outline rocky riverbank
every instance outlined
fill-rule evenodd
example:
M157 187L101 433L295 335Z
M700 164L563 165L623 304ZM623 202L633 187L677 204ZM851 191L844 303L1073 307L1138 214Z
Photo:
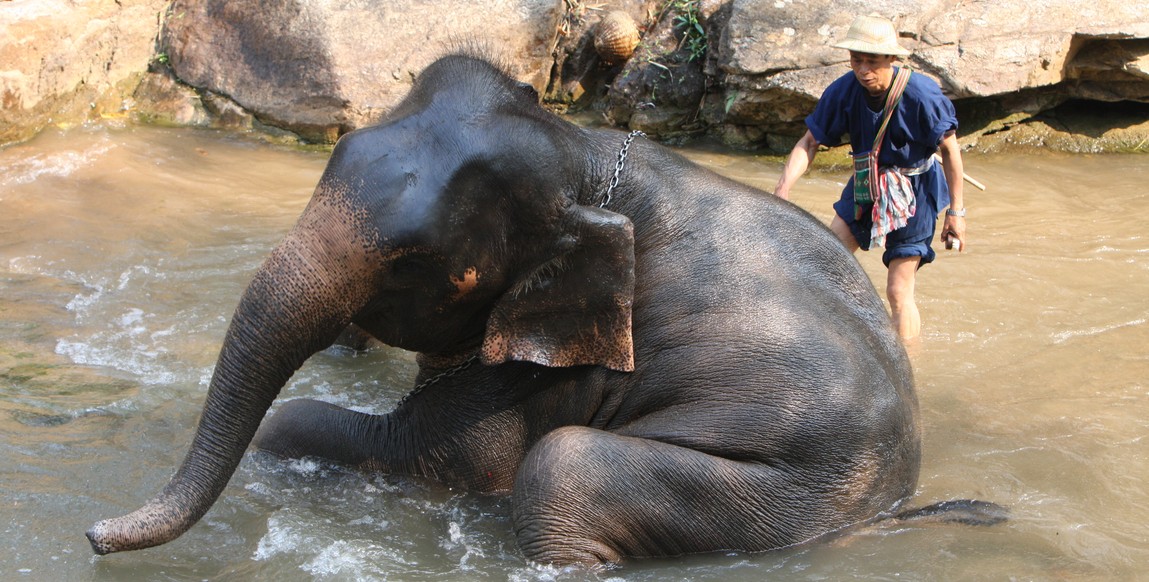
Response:
M438 55L463 45L496 55L518 78L535 86L554 110L595 114L611 125L642 130L666 142L709 136L732 146L766 152L785 152L802 131L802 121L829 80L845 71L846 52L828 46L843 34L855 14L875 10L861 1L807 0L613 0L590 4L574 0L396 0L347 3L241 0L0 0L0 144L22 141L46 127L115 117L153 123L254 129L314 143L330 143L347 131L376 122L404 96L415 74ZM1138 3L1113 0L990 1L894 0L876 10L894 19L905 46L915 51L908 64L937 80L958 107L963 144L986 152L1017 146L1065 150L1149 152L1149 14Z

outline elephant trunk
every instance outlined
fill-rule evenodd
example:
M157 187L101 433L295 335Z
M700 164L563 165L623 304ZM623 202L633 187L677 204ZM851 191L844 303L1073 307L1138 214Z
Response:
M242 298L227 332L193 441L183 463L162 492L139 509L127 515L98 522L86 534L96 554L147 548L173 540L195 524L212 506L229 481L269 407L288 380L310 355L328 346L349 323L353 314L366 303L364 283L353 278L367 271L365 246L348 222L332 221L333 208L314 201L299 223L263 265Z

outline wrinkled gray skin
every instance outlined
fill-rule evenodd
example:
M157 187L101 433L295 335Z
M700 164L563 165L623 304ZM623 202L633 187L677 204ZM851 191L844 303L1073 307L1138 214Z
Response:
M575 127L540 108L535 94L482 60L454 54L431 64L387 122L343 136L298 224L272 253L243 296L228 330L195 437L182 466L160 494L131 515L99 522L87 533L97 553L144 548L172 540L192 526L219 497L249 444L288 457L315 455L373 470L427 477L461 489L512 494L514 528L525 558L542 563L614 563L626 558L726 550L758 551L793 545L890 511L915 491L920 453L911 367L868 277L827 228L805 212L782 200L717 175L642 137L634 139L610 203L598 208L626 134ZM264 422L264 415L293 372L353 323L387 344L421 353L418 382L433 378L478 353L478 362L414 394L388 414L373 416L310 400L289 400Z

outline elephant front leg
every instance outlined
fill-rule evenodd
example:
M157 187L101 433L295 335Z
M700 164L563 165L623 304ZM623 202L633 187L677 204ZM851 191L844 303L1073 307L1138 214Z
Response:
M528 559L545 565L618 563L625 557L652 557L727 550L758 551L798 544L862 518L840 508L858 504L848 483L839 489L823 475L804 474L796 468L733 461L662 442L623 436L583 427L566 427L550 433L531 450L519 471L514 490L514 523L520 547Z
M286 458L320 457L368 470L427 478L448 486L483 492L505 492L510 490L524 446L513 411L494 412L477 419L441 411L414 412L411 407L381 415L362 413L317 400L298 399L285 402L274 415L264 421L254 439L256 447Z
M319 457L358 467L378 468L377 444L383 440L387 429L384 417L349 410L330 403L309 399L297 399L285 402L277 411L263 422L253 440L253 444L258 448L286 458Z

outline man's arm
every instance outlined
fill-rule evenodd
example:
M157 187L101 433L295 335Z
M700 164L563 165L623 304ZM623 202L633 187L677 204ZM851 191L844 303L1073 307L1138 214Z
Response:
M964 167L958 142L954 133L950 132L943 137L939 148L945 177L949 187L951 203L950 210L964 214L965 209L963 192L964 180ZM947 212L944 220L942 232L942 239L948 243L951 238L959 241L959 252L966 249L964 216L955 216Z
M816 155L819 144L810 131L808 130L796 144L790 153L774 191L775 195L783 199L788 199L790 190L793 185L808 169Z

